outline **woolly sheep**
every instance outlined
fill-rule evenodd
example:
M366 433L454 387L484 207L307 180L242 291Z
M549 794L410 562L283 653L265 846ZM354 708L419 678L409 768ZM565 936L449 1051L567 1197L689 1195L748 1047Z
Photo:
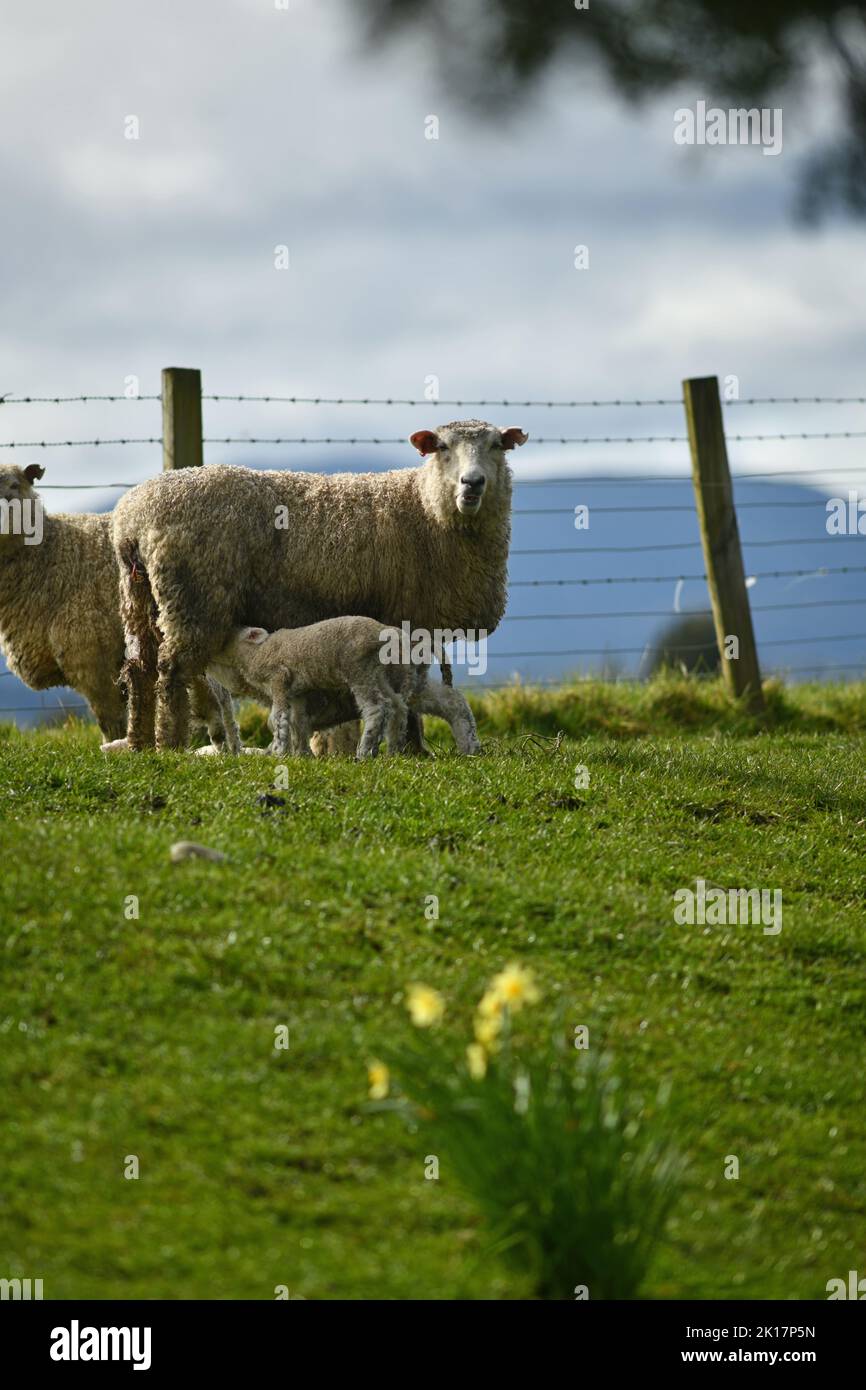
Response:
M118 570L111 540L109 514L50 514L44 511L34 483L44 475L44 469L37 465L0 467L0 501L40 508L42 537L38 544L27 544L25 535L7 526L0 531L0 642L9 670L33 690L69 685L87 700L105 740L120 740L125 733L127 722L126 704L117 679L124 659L124 635L119 610ZM215 744L232 737L223 727L224 692L220 694L203 681L196 681L189 692L195 721L206 725Z
M348 691L354 700L353 714L361 714L365 730L358 749L358 757L375 756L384 733L390 753L398 751L404 743L409 708L446 717L461 752L472 753L480 750L472 712L461 695L447 686L433 691L427 685L427 666L383 662L383 644L394 638L399 646L400 633L370 618L355 616L326 620L310 626L268 634L263 628L241 627L211 665L208 672L235 694L263 698L271 704L272 752L281 756L290 750L304 756L310 756L309 735L348 713L338 697Z
M123 496L114 513L113 536L121 572L121 610L129 652L124 670L129 693L129 739L133 748L182 746L186 737L186 685L205 670L239 624L264 623L268 629L292 628L353 612L396 627L407 619L417 630L495 630L505 609L512 478L504 454L528 438L521 429L468 420L414 433L409 439L426 460L420 467L383 473L329 475L255 471L235 466L213 466L163 473Z

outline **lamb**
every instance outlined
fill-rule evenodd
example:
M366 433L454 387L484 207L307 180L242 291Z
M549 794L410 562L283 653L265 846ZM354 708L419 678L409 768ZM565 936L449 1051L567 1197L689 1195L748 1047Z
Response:
M407 619L415 629L493 632L504 614L510 522L511 478L505 453L527 441L523 429L467 420L413 433L409 440L425 460L420 467L383 473L328 475L256 471L236 466L210 466L159 475L126 494L115 509L112 532L121 575L121 608L128 654L123 671L130 693L129 746L175 748L186 741L187 713L186 686L209 666L238 626L261 623L268 629L295 628L351 612L397 628Z
M6 525L0 531L0 642L9 670L31 688L37 690L66 685L76 690L88 702L105 740L121 740L127 725L126 702L117 680L124 660L124 633L120 618L118 572L111 539L109 514L46 514L34 485L46 471L34 464L22 468L13 466L0 469L0 503L8 517L25 504L39 510L42 534L39 543L29 544L21 530ZM224 697L200 680L189 691L195 721L207 725L213 742L233 741L223 722Z
M462 696L447 685L437 692L427 688L427 666L383 661L389 638L399 644L400 634L367 617L355 616L327 620L299 629L285 629L269 634L262 628L240 627L209 668L209 674L234 694L263 698L271 704L272 752L282 757L290 750L302 756L310 756L310 733L343 718L348 711L338 698L349 691L365 726L357 754L358 758L375 757L384 733L390 753L398 752L404 744L409 708L440 715L449 721L460 751L472 754L480 749L472 713Z

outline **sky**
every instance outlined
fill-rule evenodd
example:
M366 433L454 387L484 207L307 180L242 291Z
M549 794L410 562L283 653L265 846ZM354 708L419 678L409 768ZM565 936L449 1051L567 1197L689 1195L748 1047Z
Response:
M204 418L207 436L397 437L462 412L423 399L432 376L443 399L677 398L683 375L736 375L741 396L864 395L862 307L866 276L862 226L837 217L816 230L797 225L790 216L799 162L833 123L819 72L810 98L784 108L784 151L774 159L748 147L688 148L673 142L674 110L713 93L671 93L639 110L624 107L596 74L561 63L535 98L486 123L461 107L416 35L376 49L364 44L357 6L338 0L184 0L13 3L4 0L0 77L3 104L0 395L122 394L133 376L143 394L157 393L163 365L200 366L206 393L419 398L420 407L301 407L211 403ZM157 403L0 407L0 442L159 436ZM47 462L46 485L137 481L159 468L159 446L1 453L6 460ZM676 406L637 411L525 410L515 419L534 437L684 434ZM685 446L562 446L531 443L519 458L523 471L686 462ZM864 408L738 407L729 411L732 432L856 430ZM732 459L743 466L858 465L859 442L731 445ZM353 466L357 449L254 446L260 464ZM393 465L413 460L407 444L375 454ZM213 445L209 461L238 461L240 447ZM52 493L65 506L88 506L87 493ZM588 247L589 268L573 265L576 245ZM288 247L288 269L275 268L275 247ZM438 119L438 140L424 138L432 114Z

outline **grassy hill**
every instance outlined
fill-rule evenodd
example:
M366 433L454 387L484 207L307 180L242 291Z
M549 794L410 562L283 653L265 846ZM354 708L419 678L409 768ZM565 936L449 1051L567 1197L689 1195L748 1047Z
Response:
M530 965L542 990L539 1032L589 1026L592 1049L611 1051L638 1098L670 1081L669 1135L688 1161L684 1191L643 1293L651 1297L823 1298L826 1281L861 1265L866 1183L862 1041L866 1023L864 686L772 691L766 728L731 710L718 687L668 678L646 687L577 686L555 692L508 691L478 700L486 756L461 761L440 744L437 759L293 763L288 790L275 790L273 761L175 755L104 758L93 728L0 733L0 963L0 1229L1 1275L43 1278L46 1297L273 1298L277 1284L304 1298L524 1298L529 1285L490 1251L474 1205L455 1183L433 1121L413 1126L367 1107L367 1062L405 1023L404 992L412 980L436 986L449 1005L442 1029L459 1029L491 974L511 960ZM783 890L783 928L677 926L672 894L700 878L724 886ZM226 853L227 863L170 863L169 846L189 838ZM439 1155L440 1180L425 1181L425 1157ZM273 1047L278 1026L289 1026L289 1050ZM727 1156L739 1157L739 1179L723 1177ZM439 897L439 920L424 917L428 895ZM123 1177L131 1155L139 1160L138 1180ZM588 769L589 787L574 785L577 766Z

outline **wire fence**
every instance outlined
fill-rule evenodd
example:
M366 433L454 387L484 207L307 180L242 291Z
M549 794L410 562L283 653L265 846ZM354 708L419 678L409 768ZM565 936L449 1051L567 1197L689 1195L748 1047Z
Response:
M536 489L662 489L690 484L690 474L679 459L645 468L624 460L590 466L601 471L585 472L579 458L544 466L544 477L516 477L514 515L518 542L509 553L518 571L509 584L512 601L537 589L587 588L616 591L622 586L669 586L674 594L669 606L593 608L582 611L516 611L523 603L511 601L500 631L506 636L519 624L605 624L605 639L617 625L704 618L709 610L704 590L701 607L679 608L679 596L685 584L707 584L703 567L632 574L626 560L701 551L701 539L656 539L604 544L557 544L556 526L575 516L575 503L531 506ZM250 404L313 408L420 407L620 411L684 407L682 397L577 399L359 397L205 393L200 399L211 404ZM826 498L749 497L746 488L803 480L808 486L864 474L863 466L832 462L822 449L820 460L799 466L766 467L758 458L730 470L736 489L736 509L768 529L763 513L792 510L803 513L825 507ZM750 585L788 580L795 587L811 581L834 581L833 595L752 603L754 616L802 612L814 613L819 624L829 615L818 610L864 607L866 564L806 564L797 567L747 569ZM621 657L639 657L638 675L648 659L661 652L660 639L624 640L612 637L598 644L492 646L489 662L558 661L585 678L632 679L636 673L616 670ZM247 433L204 434L203 444L242 450L270 446L378 449L406 444L404 436L324 433L263 435ZM535 446L587 448L596 446L687 445L687 433L542 434L531 439ZM163 446L163 434L107 435L90 438L8 439L0 442L0 450L119 449L128 446ZM0 396L0 422L13 415L14 407L161 403L162 394L7 395ZM638 503L588 503L592 518L612 517L622 527L627 517L650 517L656 529L672 518L695 517L694 501L647 501L644 494ZM798 623L796 633L761 636L758 645L771 667L775 656L809 647L866 642L866 631L802 632ZM866 439L866 429L783 430L726 434L730 443L779 443ZM723 402L726 409L773 406L863 407L866 396L751 396ZM786 536L761 532L743 539L744 553L787 547L793 551L828 545L827 528L820 534ZM866 648L863 662L835 661L783 664L784 674L832 678L840 672L866 674ZM41 696L40 705L0 704L0 714L59 715L88 708L82 701ZM42 492L124 492L136 482L66 480L38 485ZM707 642L677 641L671 644L685 666L691 654L706 652ZM579 573L587 557L620 557L605 563L605 573ZM554 564L537 573L538 560L568 558L570 573L556 573ZM546 526L543 544L521 544L521 533ZM552 675L541 670L531 677L534 684L560 684L565 670ZM490 689L509 679L507 670L495 681L466 681L474 689ZM832 540L863 541L858 530ZM840 592L837 580L854 583L854 593ZM0 673L11 694L11 672ZM589 661L596 675L579 670ZM520 518L555 519L523 523Z

